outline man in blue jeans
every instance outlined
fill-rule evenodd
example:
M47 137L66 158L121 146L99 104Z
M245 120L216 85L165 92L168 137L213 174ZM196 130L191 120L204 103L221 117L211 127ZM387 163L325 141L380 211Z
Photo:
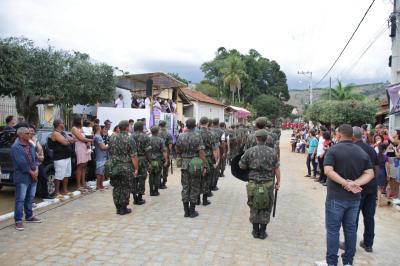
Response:
M345 241L345 253L342 254L342 259L343 265L353 265L353 261L356 249L357 229L357 218L359 210L362 189L361 186L367 184L374 176L373 167L367 153L352 142L353 130L350 125L344 124L339 127L337 131L337 138L339 143L330 148L327 153L324 160L324 169L328 178L327 183L327 196L325 206L325 219L327 235L327 243L326 264L336 266L338 262L339 238L341 225L343 229Z
M14 212L15 226L16 230L20 231L24 230L22 219L24 210L25 212L25 218L26 222L39 223L42 221L34 216L33 217L32 202L36 192L38 173L38 158L34 146L29 142L30 138L30 133L28 127L20 127L17 131L18 138L12 146L11 149L11 154L14 170L13 178L16 188L15 210Z

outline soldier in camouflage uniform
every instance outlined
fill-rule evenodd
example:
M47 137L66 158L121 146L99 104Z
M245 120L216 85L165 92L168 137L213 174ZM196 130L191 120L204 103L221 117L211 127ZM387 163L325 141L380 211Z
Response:
M170 157L172 150L173 140L172 136L168 131L166 127L166 122L162 120L159 123L160 130L159 135L164 141L167 151L167 163L165 167L165 162L163 162L162 176L162 182L160 188L161 189L165 189L167 188L166 184L167 182L168 172L170 165Z
M113 169L117 167L118 171L114 177L112 174L110 182L113 187L113 199L117 210L117 214L123 215L131 212L131 209L127 208L129 204L129 199L133 184L134 177L138 176L138 162L136 145L135 141L130 138L128 134L129 128L129 122L125 120L119 123L120 133L110 138L109 145L111 151L109 160L110 160Z
M251 148L252 147L257 146L256 134L255 133L251 133L253 134L247 135L246 141L244 144L243 151L245 151ZM266 117L260 117L256 119L256 131L261 129L265 129L266 125L267 127L268 122ZM273 137L271 133L267 132L268 135L266 143L268 147L275 149L275 142Z
M189 217L193 218L199 215L195 209L195 204L200 193L200 178L195 178L189 174L189 164L194 157L198 157L202 160L203 164L203 176L207 175L206 174L207 168L207 162L205 157L204 148L205 148L200 134L195 132L196 120L190 117L186 122L187 131L179 135L176 145L176 149L178 160L181 161L181 173L182 195L182 200L184 208L184 217Z
M220 128L223 132L223 136L224 136L222 141L224 148L224 152L221 158L219 177L224 177L224 172L226 167L228 150L228 146L227 142L228 138L228 132L226 128L226 124L223 122L222 121L219 125Z
M232 160L232 159L238 155L239 155L239 151L237 137L236 125L231 125L231 126L228 130L228 138L227 142L228 146L228 153L229 159L228 157L229 163L230 164Z
M206 176L203 176L201 182L201 189L200 193L203 194L203 205L205 206L210 204L211 202L207 200L209 193L211 193L210 186L213 176L213 171L217 168L219 161L219 144L216 140L211 132L208 128L209 121L207 117L202 117L200 120L200 135L202 139L205 148L204 150L207 162L207 172ZM198 203L200 203L200 194L198 198Z
M219 157L222 158L225 156L226 152L225 137L224 132L219 126L219 119L215 117L212 121L212 126L211 131L213 134L215 139L219 144L220 154L219 152ZM212 191L216 191L219 189L217 185L220 174L221 164L221 159L217 167L213 174L213 180L211 185L211 189Z
M167 151L164 140L158 136L159 132L159 127L154 125L151 129L152 136L150 137L151 153L151 171L149 175L150 196L159 196L158 188L160 187L161 181L162 168L167 165L168 161L167 155ZM164 166L163 162L164 160Z
M150 137L146 135L143 131L144 129L144 125L142 121L137 121L134 125L134 132L131 137L135 140L137 147L137 151L139 163L139 171L138 175L135 179L134 185L134 189L132 192L134 196L134 204L141 205L145 203L145 201L142 197L145 192L145 183L147 176L147 171L151 172L151 153L150 155L151 148L150 141Z
M252 233L254 238L265 239L267 236L266 227L270 220L270 216L273 205L273 193L274 187L279 190L280 182L280 175L279 162L275 152L273 149L265 145L267 138L267 133L265 129L261 129L256 131L257 146L252 147L246 150L239 163L240 168L249 170L249 181L247 185L248 204L250 208L250 221L253 225L253 229Z

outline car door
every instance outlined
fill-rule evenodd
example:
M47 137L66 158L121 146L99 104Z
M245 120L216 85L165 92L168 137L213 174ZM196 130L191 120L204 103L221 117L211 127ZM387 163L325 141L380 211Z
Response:
M12 183L12 180L13 166L10 152L12 144L14 143L16 136L15 131L13 130L8 130L0 132L0 167L1 171L0 176L0 183L4 184L11 183Z

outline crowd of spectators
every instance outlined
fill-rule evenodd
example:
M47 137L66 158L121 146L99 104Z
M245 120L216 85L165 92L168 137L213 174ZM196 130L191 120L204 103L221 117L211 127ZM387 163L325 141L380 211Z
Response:
M160 111L164 113L175 113L176 111L176 103L172 100L162 99L158 97L154 97L153 102L153 109L156 110ZM151 97L141 98L140 98L135 95L133 95L131 99L131 108L138 109L150 109L152 101ZM124 99L122 94L119 94L118 98L115 100L114 105L115 108L125 108Z

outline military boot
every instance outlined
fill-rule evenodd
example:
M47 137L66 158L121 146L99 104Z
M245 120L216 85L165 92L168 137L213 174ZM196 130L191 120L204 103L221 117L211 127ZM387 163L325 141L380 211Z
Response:
M116 214L120 214L120 208L121 208L120 204L115 204L116 210Z
M158 190L158 188L156 185L154 191L154 196L159 196L160 194Z
M146 201L143 199L142 200L142 195L139 194L134 200L134 204L137 205L141 205L145 204Z
M212 190L211 192L211 188L210 191L207 193L207 197L212 197L213 195Z
M200 205L201 201L200 200L200 194L197 198L196 203L195 201L195 205Z
M184 217L189 217L189 203L188 202L184 202L183 204L184 208Z
M207 206L207 205L211 204L211 202L207 200L207 194L203 194L203 206Z
M195 203L191 202L190 201L189 216L190 218L194 218L198 216L199 215L197 211L195 209Z
M156 196L155 193L155 189L154 191L153 186L150 186L150 196Z
M259 229L260 231L259 226L259 224L257 223L253 223L253 229L252 234L254 238L258 238L259 236Z
M260 224L260 228L259 237L260 239L264 239L267 238L268 234L267 236L266 230L266 226L268 225L264 224Z
M166 189L167 188L166 184L166 180L163 180L161 184L160 189Z
M123 206L125 207L121 207L120 210L119 214L122 215L128 214L132 212L133 211L129 208L126 207L128 206Z

